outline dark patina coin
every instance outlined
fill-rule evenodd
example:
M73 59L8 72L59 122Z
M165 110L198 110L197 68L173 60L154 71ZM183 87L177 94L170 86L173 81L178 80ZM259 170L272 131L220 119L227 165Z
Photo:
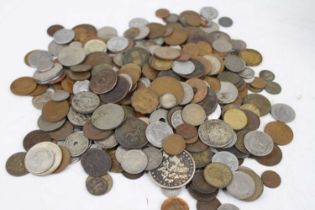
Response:
M112 90L115 86L117 82L117 74L114 70L106 69L107 70L102 70L98 72L94 75L92 75L92 77L90 81L90 87L91 91L97 94L103 94L108 92Z
M215 187L208 184L205 180L203 175L203 171L201 170L197 170L199 171L196 171L192 180L190 187L194 190L200 193L204 193L207 194L216 192L219 189Z
M126 51L124 55L122 60L124 65L125 64L134 63L139 65L142 66L148 62L148 58L150 57L150 53L146 50L142 48L138 47L134 47L136 48L132 48Z
M217 209L221 204L221 202L216 198L213 199L213 200L205 202L199 201L197 203L197 210L217 210Z
M67 136L68 136L73 133L74 126L68 121L62 126L62 127L57 130L49 132L49 136L53 139L58 141L63 140L65 140Z
M145 133L147 125L145 122L139 119L132 117L131 117L126 120L125 120L123 124L115 130L115 137L118 143L123 147L129 149L137 149L141 148L147 144L148 142Z
M13 176L21 176L25 175L29 173L26 169L24 163L24 161L26 153L24 152L19 152L10 156L7 161L5 166L8 173Z
M210 88L208 88L207 96L200 102L198 104L202 106L204 109L206 113L206 115L209 115L214 112L218 104L216 93Z
M40 142L49 141L53 140L52 139L48 133L41 130L36 130L32 131L25 136L23 142L23 146L26 151L30 149L31 147Z
M122 76L118 76L118 78L116 86L110 91L104 94L101 94L100 97L102 102L107 103L117 103L124 99L128 93L130 88L130 84L126 78Z
M102 195L106 193L108 188L108 184L107 184L106 180L101 177L94 177L88 176L86 180L86 187L89 193L91 193L93 195Z
M218 189L211 193L201 193L197 191L196 191L191 187L191 183L187 188L189 193L192 197L198 201L200 201L207 202L212 200L216 198L217 192L218 194L219 189Z
M91 176L96 177L102 176L106 174L111 168L111 159L110 155L106 152L102 150L98 149L90 149L82 156L81 163L85 172Z

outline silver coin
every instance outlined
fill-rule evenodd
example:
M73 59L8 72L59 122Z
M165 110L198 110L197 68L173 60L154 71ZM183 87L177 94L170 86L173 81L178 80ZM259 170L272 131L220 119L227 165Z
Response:
M62 49L68 46L64 45L57 44L55 41L51 41L48 46L48 52L54 56L57 57L57 56Z
M73 109L71 106L67 115L68 120L72 123L70 124L72 124L76 126L83 126L91 117L90 115L86 114L79 113L74 110Z
M131 76L127 74L119 74L119 76L123 77L128 81L129 85L129 92L133 87L133 82Z
M247 79L251 79L255 77L255 72L252 68L246 67L245 68L243 71L239 72L239 74L242 78Z
M31 52L30 52L27 57L27 62L31 67L35 68L40 71L44 71L53 67L54 63L53 60L52 62L53 56L48 51L42 50L35 50Z
M41 117L43 116L40 116L37 122L39 128L43 131L53 131L58 129L59 128L65 123L66 119L63 119L57 122L52 122L54 123L46 121Z
M70 67L71 71L76 72L86 72L90 70L91 70L92 66L93 65L87 64L80 64L78 65L72 66Z
M218 148L222 148L231 143L235 137L237 135L236 134L232 128L222 120L207 120L199 126L198 131L199 136L201 141L205 144L212 147Z
M163 152L163 158L162 162L159 167L155 169L150 171L150 174L154 182L159 186L163 188L170 189L177 189L182 187L186 185L190 182L193 177L196 168L195 163L192 157L189 152L185 151L178 155L170 156Z
M32 98L32 103L34 107L40 110L41 110L46 103L51 100L51 98L53 93L54 92L48 89L46 92L40 95L36 96Z
M248 84L253 82L255 79L255 77L248 79L244 79L245 83L249 83Z
M252 154L256 156L265 156L271 153L273 149L274 146L272 138L267 134L263 132L259 131L249 131L244 137L244 144L246 149Z
M179 74L186 75L190 74L195 71L195 66L193 62L189 61L174 61L173 63L172 70L177 73Z
M62 159L62 151L60 147L56 144L51 142L42 142L37 144L36 143L36 147L40 147L45 148L49 150L53 153L54 157L54 161L52 166L46 171L42 173L41 173L37 175L45 176L43 175L48 175L52 173L58 168L61 163Z
M237 158L233 153L225 151L222 151L215 153L213 157L212 158L212 162L216 162L224 164L228 166L232 171L236 171L238 169L239 163L238 159Z
M238 40L232 39L231 41L233 48L233 50L238 51L246 49L247 45L246 42L245 42L242 40Z
M88 114L93 112L100 104L100 100L98 96L98 95L88 91L83 91L85 92L81 92L75 95L74 96L71 101L72 108L76 111L83 114Z
M117 37L113 37L108 40L107 45L108 49L112 52L117 53L115 52L119 52L127 48L129 44L129 43L128 39L124 37L120 37L116 36Z
M62 28L64 29L61 29L55 32L53 36L54 41L58 44L67 44L71 42L74 38L75 36L75 32L73 30L69 29L68 29Z
M161 188L161 190L164 196L165 195L167 197L176 197L181 193L182 189L183 188L179 188L171 189Z
M173 134L173 130L172 129L167 123L159 121L157 121L149 124L146 129L146 136L149 142L154 146L160 148L162 147L162 143L163 139L169 135Z
M76 81L73 86L73 93L76 94L77 94L84 91L89 91L89 89L90 81L88 80L84 80L82 81Z
M48 84L50 81L51 80L55 78L63 72L63 67L59 63L55 63L52 68L46 71L36 71L33 75L33 77L34 79L42 84Z
M233 22L233 21L231 18L227 17L222 17L220 18L219 18L218 22L221 26L225 27L229 27L232 26Z
M189 103L193 99L194 95L193 88L191 86L184 82L181 82L181 86L183 87L184 92L184 96L182 102L181 101L180 105L185 105Z
M211 33L215 31L219 31L219 26L216 22L212 21L208 21L208 22L205 27L200 27L201 29L207 33Z
M274 73L268 70L263 70L259 72L259 77L265 80L266 81L270 82L274 80L275 78L275 77Z
M70 47L66 47L59 52L58 56L58 60L62 65L67 66L72 66L77 65L84 61L84 60L86 56L84 49L80 47L72 47L68 46Z
M144 39L149 35L150 31L150 29L146 26L140 26L142 27L138 27L139 31L139 34L133 39L136 40L140 40Z
M159 100L160 104L163 108L168 109L173 108L176 104L176 98L174 94L170 93L166 93L164 94L161 96L160 96Z
M264 89L266 89L264 90L270 94L278 94L280 93L282 88L281 88L280 84L279 84L275 82L267 82L267 83Z
M96 35L105 41L107 41L111 38L117 36L118 34L117 30L115 28L108 26L104 26L106 27L103 27L99 29L98 29L97 33L98 34Z
M90 144L89 140L84 136L83 132L75 132L66 137L65 142L66 147L68 148L70 152L72 157L77 157L81 155L89 148Z
M137 17L138 18L134 18L129 21L129 25L130 29L132 27L139 27L137 28L145 26L149 23L146 19Z
M179 18L179 16L177 14L173 13L172 12L169 16L164 19L167 23L174 23L178 22Z
M122 146L118 146L115 152L115 156L118 162L121 163L122 159L124 155L128 150L123 148Z
M52 100L58 102L63 101L69 98L70 96L69 92L62 90L58 90L54 92L51 97Z
M223 53L231 52L233 48L233 47L229 40L228 40L224 38L220 38L216 40L212 43L213 47L216 51Z
M279 121L287 123L292 122L295 118L296 115L294 110L293 109L293 108L286 104L281 103L277 103L277 104L272 105L271 110L271 114L274 119Z
M222 113L221 106L217 105L215 111L209 115L207 117L208 120L217 119L219 119L221 116L221 111Z
M255 183L251 176L241 171L237 171L233 173L233 177L231 182L227 187L227 191L234 197L238 199L246 199L252 196L255 192Z
M178 110L177 110L172 114L171 119L171 123L173 128L175 128L184 123L182 116L182 110L180 109Z
M106 149L110 149L115 147L119 144L118 143L115 138L115 136L113 133L111 136L103 140L101 140L95 141L95 144L97 144L101 146L102 148Z
M142 150L136 149L131 149L133 150L128 150L123 156L121 162L121 166L125 172L132 174L138 174L145 170L148 163L148 159L146 155Z
M225 66L227 69L233 72L241 72L245 69L246 65L245 61L243 59L236 55L228 54L230 55L225 56L224 60Z
M224 149L230 148L234 146L237 141L237 135L235 135L233 139L229 144L224 147Z
M150 123L160 121L162 121L168 124L167 117L167 115L168 111L164 109L158 109L156 110L150 114L149 121Z
M217 209L218 210L240 210L238 207L233 204L227 203L223 203L225 204L221 204Z
M146 155L148 159L148 163L145 169L147 171L148 171L152 170L156 168L161 164L163 157L161 150L158 149L154 147L150 146L145 148L144 147L143 151Z
M25 157L25 160L24 160L27 171L33 174L37 175L45 172L49 170L49 168L53 165L54 161L54 156L53 152L45 148L41 147L37 147L37 145L35 145L28 151Z
M80 42L78 41L74 41L72 42L67 46L77 48L82 48L83 46L84 45Z
M234 102L237 99L238 95L238 90L235 85L229 82L220 81L221 87L219 91L216 94L219 102L223 104L226 104Z
M92 115L91 120L92 123L96 128L106 130L113 129L117 127L123 122L125 118L125 114L123 108L120 106L116 104L109 103L107 104L102 105L96 109Z
M202 17L203 17L207 20L212 20L218 17L218 10L212 7L203 7L202 9L201 7L200 13Z

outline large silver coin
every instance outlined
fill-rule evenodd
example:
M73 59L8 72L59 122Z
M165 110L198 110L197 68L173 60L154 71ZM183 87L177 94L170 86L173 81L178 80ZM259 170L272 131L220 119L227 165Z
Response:
M59 52L58 56L58 60L62 65L67 66L73 66L79 64L84 61L84 60L86 56L84 49L80 47L73 47L69 46L69 47L64 48Z
M54 154L49 150L45 148L40 147L36 147L36 145L35 145L28 151L25 157L25 166L27 170L28 171L33 174L37 175L41 173L45 172L53 165L54 161Z
M73 109L78 112L83 114L87 114L91 113L99 106L100 102L98 95L88 91L83 91L85 92L80 92L77 94L72 98L72 102L71 104Z
M148 140L153 146L161 148L162 146L162 142L164 138L174 133L171 127L166 123L160 121L156 121L149 124L146 129L146 136Z
M226 104L234 102L237 99L238 95L238 90L235 86L235 85L229 82L220 81L221 85L221 86L220 90L216 94L219 101L219 103Z
M83 132L77 132L70 134L65 140L65 145L69 150L71 154L72 157L77 157L81 155L89 148L90 144L89 140L84 136Z
M176 189L184 186L191 181L195 172L195 163L191 155L187 151L183 151L180 155L170 156L163 152L163 160L160 166L153 170L149 172L154 181L157 185L163 188L170 189Z
M48 51L40 50L35 50L31 52L30 52L26 58L27 59L27 63L32 67L35 68L40 71L44 71L53 67L54 66L54 62L52 61L53 57Z
M121 166L127 173L134 174L138 174L145 170L146 167L148 163L148 159L146 155L142 150L134 149L132 150L128 150L123 156L121 162Z
M104 26L106 27L103 27L99 29L98 29L97 33L98 34L96 35L105 41L107 41L111 38L117 36L118 34L117 30L115 28L108 26Z
M286 104L279 103L277 104L272 105L271 110L271 114L274 119L283 122L288 123L293 121L294 120L296 115L294 110L293 109L293 108Z
M252 196L255 192L255 183L251 176L241 171L237 171L233 173L233 177L231 182L227 187L227 191L234 197L238 199L246 199Z
M228 166L232 171L236 171L237 170L239 166L239 162L237 158L233 153L225 151L220 151L222 152L217 152L212 158L212 162L216 162L224 164Z
M273 149L273 145L274 146L272 138L267 134L263 132L259 131L249 131L244 137L244 144L246 149L252 154L256 156L265 156L271 153Z

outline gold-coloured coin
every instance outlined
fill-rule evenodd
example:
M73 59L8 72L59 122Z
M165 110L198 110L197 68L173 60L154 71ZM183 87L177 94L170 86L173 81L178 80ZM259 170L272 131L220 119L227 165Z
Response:
M223 118L226 123L230 125L233 129L238 130L239 130L243 128L247 125L247 117L245 113L242 110L233 108L228 110L224 113L224 117Z
M239 56L245 61L247 65L251 66L255 66L259 65L262 61L263 58L261 54L257 51L253 49L245 49L239 52Z
M247 104L249 103L241 105L240 109L241 107L241 109L250 111L254 113L258 116L260 116L260 112L258 108L253 104Z
M210 163L212 164L207 165L205 169L204 170L204 177L206 182L211 185L218 188L223 188L227 186L231 181L233 176L231 171L229 167L221 163Z
M137 90L133 93L133 94L131 98L131 104L134 109L139 112L143 114L150 113L154 111L157 107L159 103L158 96L154 91L148 88L142 88Z
M172 68L173 62L174 61L170 60L161 59L155 56L152 56L150 59L150 66L156 70L163 71L164 71L168 70Z
M140 79L141 73L141 67L139 65L132 63L128 64L126 64L122 66L118 72L120 74L128 74L132 79L133 85Z

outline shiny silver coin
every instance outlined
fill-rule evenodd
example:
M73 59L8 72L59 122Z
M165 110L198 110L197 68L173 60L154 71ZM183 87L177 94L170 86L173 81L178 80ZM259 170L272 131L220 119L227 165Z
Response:
M86 56L84 49L80 47L73 47L69 46L69 47L64 48L59 52L58 56L58 60L62 65L67 66L72 66L77 65L84 61L84 60Z
M89 89L90 81L88 80L84 80L82 81L76 81L73 86L73 93L76 94L81 93L79 92L89 91Z
M121 51L127 48L129 44L129 43L128 39L124 37L120 37L116 36L117 37L113 37L108 40L107 44L107 48L112 52L116 53Z
M195 66L193 62L189 61L174 61L173 64L172 68L174 72L175 72L179 74L186 75L190 74L195 71Z
M280 103L272 105L271 110L271 114L274 119L279 121L287 123L292 122L295 118L296 115L294 110L293 109L293 108L286 104Z

